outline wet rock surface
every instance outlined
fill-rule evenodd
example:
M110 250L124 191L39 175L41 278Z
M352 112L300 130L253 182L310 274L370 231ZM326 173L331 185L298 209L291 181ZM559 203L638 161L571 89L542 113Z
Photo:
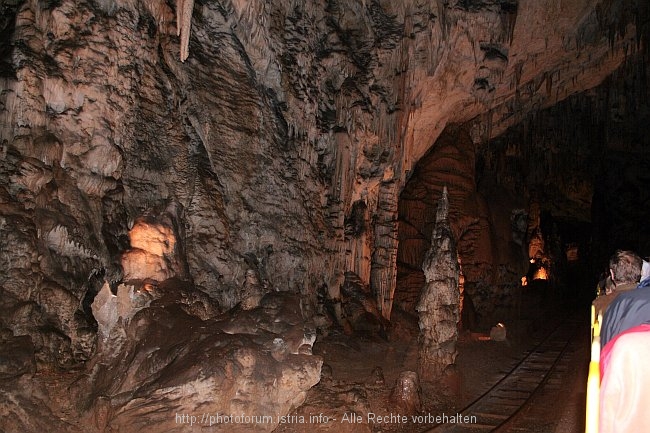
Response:
M314 335L302 317L298 300L292 294L270 293L262 299L258 308L235 312L205 320L206 306L193 287L169 282L161 284L145 295L144 307L132 288L118 287L117 302L122 294L133 302L128 315L120 314L107 339L101 340L100 348L88 367L88 382L77 391L82 393L79 403L89 405L87 415L96 420L101 417L103 399L110 398L106 428L121 431L190 431L195 428L176 419L176 414L187 415L192 421L203 414L252 417L267 416L263 422L216 423L216 428L231 431L250 431L252 426L261 431L270 431L278 424L278 417L304 402L306 391L320 380L321 358L309 354ZM104 323L98 319L101 337ZM114 338L121 333L127 338L120 340Z

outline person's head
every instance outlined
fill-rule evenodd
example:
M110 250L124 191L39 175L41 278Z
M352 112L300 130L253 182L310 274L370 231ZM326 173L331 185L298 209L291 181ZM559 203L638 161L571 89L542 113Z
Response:
M638 283L640 279L643 259L634 252L627 250L617 250L611 257L609 263L610 270L613 281L616 285L630 283Z

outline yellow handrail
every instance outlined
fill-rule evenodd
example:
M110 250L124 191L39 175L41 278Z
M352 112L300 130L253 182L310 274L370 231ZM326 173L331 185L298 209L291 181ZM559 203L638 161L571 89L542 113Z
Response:
M591 344L591 356L587 384L586 409L585 433L598 433L599 425L599 404L600 382L600 325L602 321L602 313L596 319L594 308L592 305Z

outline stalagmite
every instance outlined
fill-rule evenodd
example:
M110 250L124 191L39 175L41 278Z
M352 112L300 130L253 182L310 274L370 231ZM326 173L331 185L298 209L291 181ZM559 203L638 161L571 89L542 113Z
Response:
M412 371L404 371L400 373L390 394L389 400L393 408L401 414L413 415L421 411L422 407L421 398L421 389L417 373Z
M418 373L422 381L429 381L439 378L444 373L446 368L454 363L457 354L456 343L458 336L458 323L460 319L459 265L457 259L456 246L448 219L448 212L449 208L447 187L445 187L441 198L438 204L435 227L432 234L431 246L425 257L422 267L425 275L426 284L422 292L416 309L419 315L419 322L420 334L418 360Z

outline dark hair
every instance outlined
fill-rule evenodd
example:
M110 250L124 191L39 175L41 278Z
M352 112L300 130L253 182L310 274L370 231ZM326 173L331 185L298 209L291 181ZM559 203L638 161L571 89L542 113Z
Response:
M632 251L626 250L618 250L610 257L609 266L613 274L613 279L616 284L635 283L639 282L642 268L642 258Z

